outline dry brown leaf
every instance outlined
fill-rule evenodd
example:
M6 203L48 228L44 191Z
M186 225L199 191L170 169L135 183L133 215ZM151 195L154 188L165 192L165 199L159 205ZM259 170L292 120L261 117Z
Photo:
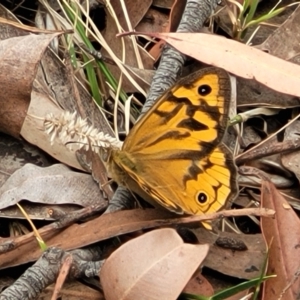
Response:
M262 188L262 194L261 199L263 207L274 209L276 212L275 218L261 218L261 228L267 244L269 247L269 255L267 275L276 274L277 277L269 279L264 283L264 295L263 299L278 299L281 294L287 288L290 283L291 285L284 294L282 299L295 299L299 296L300 284L300 278L296 276L296 272L299 272L300 266L300 223L299 218L296 214L293 209L285 209L288 203L271 182L263 181Z
M284 167L288 170L295 174L299 181L300 179L300 155L299 157L300 150L294 150L294 151L282 153L281 157L281 161ZM286 129L284 133L284 141L296 141L299 139L300 125L300 121L297 120L291 124Z
M131 73L140 80L144 83L143 86L143 88L147 91L148 91L154 75L155 74L155 70L143 69L132 67L129 66L124 64L124 67Z
M233 277L247 279L249 280L260 276L262 267L265 260L265 253L266 249L262 234L240 234L224 232L218 232L217 235L202 228L192 230L201 242L210 244L210 251L203 264L209 268ZM241 241L247 246L247 250L242 251L224 248L219 246L215 243L219 237Z
M63 230L53 231L51 235L40 233L43 239L49 247L55 245L60 245L63 249L68 250L76 249L96 242L127 233L135 232L144 228L151 228L161 226L161 224L170 221L174 218L179 217L170 212L161 210L146 209L148 210L134 209L136 210L121 211L102 215L102 216L82 224L74 224ZM7 253L0 253L0 269L25 263L36 260L40 257L41 251L37 244L33 234L29 237L24 237L27 241L22 241L22 245L15 249ZM7 239L2 239L2 244L3 242Z
M49 247L55 245L60 245L63 249L68 250L76 249L82 247L113 237L127 233L138 231L142 229L153 228L163 225L172 224L174 219L179 217L168 211L155 209L133 209L135 210L120 211L103 215L97 218L82 224L74 224L63 230L64 231L59 230L49 235L41 232L42 237ZM41 251L36 242L34 236L30 235L30 237L23 236L22 240L22 244L15 249L7 253L0 253L0 269L21 264L32 261L37 260L41 254ZM6 239L2 239L2 243L6 241Z
M185 244L174 229L166 228L164 229L154 230L126 243L115 251L105 262L100 272L100 278L106 299L111 300L120 299L124 300L137 299L157 299L172 300L177 298L192 275L199 266L207 254L209 249L209 245L199 245Z
M106 10L106 29L102 33L104 38L111 49L119 59L122 59L123 50L123 45L121 39L116 39L116 34L119 33L115 18ZM133 30L146 13L151 5L152 0L148 0L140 2L133 0L124 1ZM132 40L129 37L124 38L125 48L125 64L131 67L139 67L137 58L134 49ZM121 2L116 0L112 0L111 4L116 14L118 21L124 30L128 30L128 28L124 14L122 9ZM148 53L142 47L138 47L142 63L144 69L153 69L153 60ZM122 88L127 92L136 92L137 90L129 80L124 75L123 77ZM107 65L115 78L120 78L120 72L119 68L113 65ZM137 78L134 78L142 88L147 88L147 85ZM107 56L106 50L103 48L103 55Z
M153 0L152 6L160 8L168 9L172 9L171 8L173 4L176 0Z
M5 134L1 133L0 134L1 145L0 150L0 187L4 184L7 179L17 170L19 169L27 163L30 163L45 167L49 166L52 162L51 158L38 148L30 144L23 140L17 139Z
M299 42L300 24L300 7L298 6L291 16L277 29L260 45L255 47L267 52L275 56L279 57L283 59L289 60L300 52Z
M181 217L169 211L157 209L133 209L135 210L120 211L102 215L97 218L82 224L74 224L63 230L53 230L51 226L51 236L48 231L43 228L38 229L48 246L60 245L63 249L68 250L76 249L85 246L120 235L146 229L183 223L183 221L190 221L195 217ZM36 260L41 255L41 251L36 242L35 237L31 234L13 241L18 244L18 248L14 249L7 253L0 253L0 269L9 267ZM7 241L11 241L11 239L2 239L2 243ZM274 215L268 213L269 216Z
M145 15L152 3L152 0L139 1L133 0L125 0L124 2L132 27L135 28ZM114 10L117 17L117 19L120 24L124 29L128 28L126 20L121 3L117 0L111 0L110 3ZM110 27L107 28L110 29Z
M49 98L44 94L39 93L36 89L32 91L33 84L35 79L38 67L46 48L51 41L59 33L44 35L27 35L19 37L13 37L0 41L1 46L0 55L0 67L4 75L0 82L0 88L2 92L0 98L1 107L0 110L2 116L0 120L0 131L7 133L18 138L22 135L29 142L40 147L54 157L65 163L78 169L82 169L73 152L60 143L55 147L52 148L49 138L43 130L43 121L33 117L36 116L43 118L48 112L53 112L59 115L64 111ZM8 26L8 32L11 34L24 34L21 29L13 26ZM0 31L5 31L4 25L0 23ZM34 112L32 108L33 103L37 103ZM29 121L26 112L32 115Z
M142 20L141 21L136 27L136 31L156 32L160 32L165 31L165 27L169 26L168 25L168 16L164 13L158 10L151 8L149 8L149 9Z
M46 48L52 39L60 33L44 35L30 35L24 31L22 25L10 22L12 25L7 25L0 22L0 40L1 49L5 49L0 53L3 57L0 63L1 68L6 74L1 81L0 85L2 92L1 107L0 111L3 116L0 121L0 131L3 131L19 138L21 136L32 144L36 145L60 161L77 169L82 169L76 158L74 149L67 148L60 141L56 140L51 144L49 138L43 129L43 120L47 114L51 113L59 118L64 109L70 111L76 111L84 118L88 118L98 129L113 136L113 132L103 114L96 106L91 97L81 84L77 84L74 89L71 84L75 85L74 74L50 50ZM76 102L76 98L81 100ZM77 91L78 97L75 96Z
M193 276L185 287L183 291L183 293L187 293L197 295L206 296L208 297L213 295L214 294L214 290L212 286L206 278L201 274L196 272L197 273Z
M73 212L78 211L78 205L68 204L60 205L62 204L54 205L35 203L33 203L26 200L23 200L19 203L26 212L28 216L31 220L39 220L50 221L57 220L60 216L62 217L68 215ZM25 219L25 217L17 206L11 206L0 210L0 217L8 219Z
M202 33L140 33L136 32L130 34L147 35L164 40L179 51L207 64L223 68L233 74L244 78L253 79L277 91L291 95L300 96L299 83L300 85L300 66L286 61L244 44L215 35Z
M94 289L78 281L72 281L68 280L70 281L65 282L61 291L60 292L60 298L57 299L72 300L76 300L80 299L89 300L106 300L101 292ZM52 284L44 290L43 291L39 297L39 299L51 299L52 294L53 296L54 284Z
M180 23L182 15L185 9L187 1L185 0L175 0L171 8L169 19L169 23L168 27L166 31L173 32L175 32Z
M10 38L0 41L0 67L1 71L0 88L1 92L0 97L0 111L1 115L0 122L0 131L4 132L19 138L22 125L26 115L27 109L29 105L32 87L36 72L37 66L46 48L53 38L57 37L60 33L53 33L55 34L41 35L30 35Z
M157 31L152 30L151 32L175 32L179 24L184 10L186 5L186 0L174 0L174 2L172 5L171 10L169 16L169 21L167 25L164 30L155 30ZM156 60L158 59L165 43L165 41L161 40L160 39L149 51L150 55ZM136 31L142 31L144 32L146 30L139 30L139 28L136 28ZM150 32L150 29L146 31Z
M266 106L271 107L277 107L275 108L281 107L285 109L289 107L297 107L300 105L300 101L299 97L297 97L290 95L279 93L266 86L261 84L254 80L237 77L237 100L239 106L249 107L253 107L253 106L257 107L261 106L266 107Z
M103 201L102 195L97 184L89 174L75 172L63 164L55 164L49 167L43 168L30 164L26 164L25 166L13 173L0 189L0 209L2 209L15 204L21 200L25 199L31 202L35 202L49 204L63 204L65 203L76 204L83 207L98 203L102 200Z
M51 99L48 95L39 92L35 90L32 90L31 95L31 99L29 107L20 133L22 137L32 144L36 145L43 150L58 160L64 163L77 169L83 170L82 166L79 163L75 155L76 147L66 147L65 143L58 138L57 138L51 143L49 135L45 132L44 127L44 120L47 115L50 111L58 120L64 111L55 103ZM80 147L80 144L74 146Z
M56 139L51 143L48 135L44 130L43 119L50 113L58 119L66 111L72 112L76 111L78 115L87 120L102 132L110 135L115 136L102 111L96 108L96 104L92 100L90 94L86 91L82 85L78 83L72 69L67 62L66 66L56 57L50 49L47 49L40 62L34 83L34 87L32 91L30 104L21 130L21 134L23 138L42 149L58 160L68 165L78 169L83 169L79 163L75 154L76 150L82 146L82 144L76 144L76 139L72 138L72 147L67 147L60 139Z

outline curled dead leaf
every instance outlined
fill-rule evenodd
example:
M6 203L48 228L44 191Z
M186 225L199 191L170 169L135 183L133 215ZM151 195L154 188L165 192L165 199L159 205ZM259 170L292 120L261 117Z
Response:
M244 78L253 79L269 87L274 90L287 94L300 97L300 91L298 87L300 83L299 75L300 71L300 66L271 55L255 48L220 36L210 34L200 33L152 33L130 32L131 33L119 34L122 36L130 34L141 35L146 35L164 40L169 44L184 54L192 57L207 64L223 68L233 74Z
M208 244L200 245L185 244L174 229L164 228L165 229L154 230L128 242L113 253L104 264L100 272L100 278L103 288L105 296L107 300L122 299L156 299L173 300L177 298L193 274L207 255L209 248Z

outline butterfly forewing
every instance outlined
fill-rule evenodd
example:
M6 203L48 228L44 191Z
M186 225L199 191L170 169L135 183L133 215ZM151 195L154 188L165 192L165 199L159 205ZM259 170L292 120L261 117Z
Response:
M230 82L228 74L224 71L213 68L214 72L204 72L201 70L182 80L173 88L166 93L156 103L134 127L125 141L123 149L131 153L154 153L172 148L177 150L182 149L195 150L204 156L220 143L223 136L228 118L229 103L230 97Z

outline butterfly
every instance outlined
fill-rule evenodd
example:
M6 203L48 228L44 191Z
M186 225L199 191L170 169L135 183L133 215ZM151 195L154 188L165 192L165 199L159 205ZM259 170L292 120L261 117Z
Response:
M225 206L226 202L237 194L237 172L231 151L221 142L227 126L231 93L231 88L229 75L225 70L214 68L206 68L192 74L179 81L159 98L152 107L134 126L125 140L121 149L111 149L101 156L106 166L109 176L119 184L128 188L153 204L157 203L171 211L182 214L196 215L215 212Z

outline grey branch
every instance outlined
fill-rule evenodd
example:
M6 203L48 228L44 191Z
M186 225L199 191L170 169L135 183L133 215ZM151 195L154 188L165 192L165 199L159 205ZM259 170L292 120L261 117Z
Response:
M0 300L7 300L11 299L18 300L29 300L36 299L43 290L49 285L55 282L59 273L64 260L68 253L61 249L52 247L47 249L35 264L31 267L18 279L9 287L0 294ZM103 250L100 246L95 246L88 249L81 249L72 251L73 261L69 276L72 278L76 278L84 276L89 277L93 277L98 275L98 273L104 262L103 260L100 260Z

